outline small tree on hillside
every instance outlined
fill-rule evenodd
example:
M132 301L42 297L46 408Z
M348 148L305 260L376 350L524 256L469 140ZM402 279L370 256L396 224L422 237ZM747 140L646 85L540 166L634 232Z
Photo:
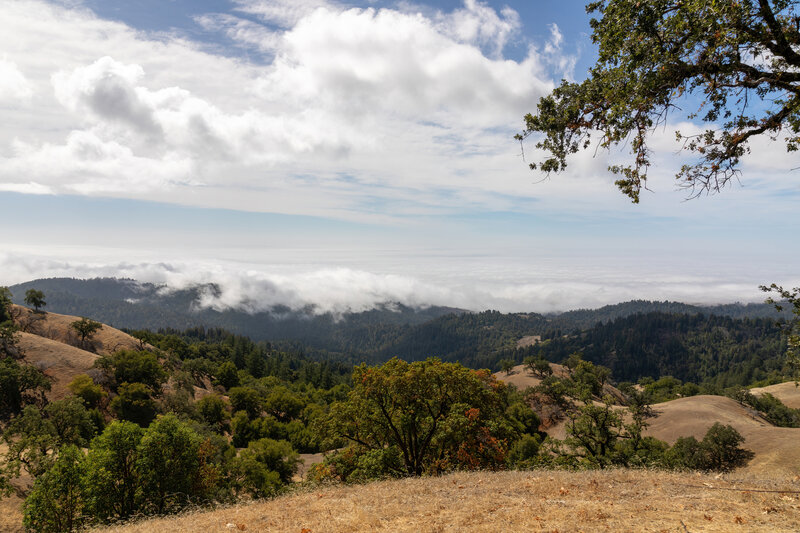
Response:
M527 369L536 376L542 379L549 376L553 373L552 367L548 361L540 357L528 357L523 361Z
M87 340L91 340L96 332L102 329L103 325L99 322L90 319L83 316L80 320L75 321L70 324L70 327L79 335L81 344L85 344Z
M34 311L38 313L42 307L46 306L45 296L43 292L39 290L33 289L29 289L26 291L25 300L24 298L25 303L34 308Z
M507 375L513 374L513 369L515 365L515 361L512 359L501 359L499 362L500 369Z

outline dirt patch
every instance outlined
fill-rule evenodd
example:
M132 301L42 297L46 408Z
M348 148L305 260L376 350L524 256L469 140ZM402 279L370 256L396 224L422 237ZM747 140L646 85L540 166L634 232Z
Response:
M519 339L516 344L517 348L523 348L527 347L534 346L540 342L541 342L541 335L532 335L530 336L525 336Z
M57 341L27 333L20 333L19 345L23 352L25 361L41 369L51 380L51 391L47 396L52 400L61 399L69 393L67 386L77 375L84 374L90 369L99 356L72 346Z

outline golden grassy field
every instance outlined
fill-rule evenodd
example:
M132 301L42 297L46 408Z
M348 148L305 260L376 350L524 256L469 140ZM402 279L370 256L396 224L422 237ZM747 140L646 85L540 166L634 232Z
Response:
M541 531L562 533L603 531L624 532L800 532L800 483L791 479L764 481L750 479L650 471L622 470L576 472L542 471L456 473L440 477L377 482L364 485L304 489L276 499L99 529L105 533L196 532L208 533L232 531L315 533L373 532L494 532Z
M750 389L752 393L757 396L766 393L771 394L783 402L788 407L797 409L800 408L800 386L793 381L768 386Z

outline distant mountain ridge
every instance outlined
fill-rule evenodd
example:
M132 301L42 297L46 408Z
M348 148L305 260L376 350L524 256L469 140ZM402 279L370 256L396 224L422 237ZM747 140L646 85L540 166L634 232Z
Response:
M477 313L446 307L414 308L390 302L369 311L338 315L316 314L310 309L296 311L277 305L268 311L252 313L233 309L219 311L198 306L198 299L208 291L218 291L219 287L209 284L177 290L129 279L99 278L84 280L69 278L52 278L31 281L10 287L16 302L21 302L27 289L34 288L45 292L48 311L89 317L117 327L132 329L158 329L220 328L261 341L267 341L315 356L353 362L377 362L396 356L409 360L438 356L445 360L459 361L470 366L495 368L501 357L520 358L525 354L541 354L557 362L562 348L598 352L587 342L598 339L596 334L575 336L577 331L593 331L600 327L624 328L626 322L635 323L633 317L654 313L667 317L658 319L664 332L671 327L670 315L716 315L736 319L727 322L734 330L751 327L737 321L745 319L775 319L780 317L773 307L765 304L730 304L715 306L700 306L674 302L631 301L590 310L576 310L558 314L481 312ZM625 353L650 353L652 357L662 358L659 340L643 329L637 338L626 342ZM530 347L523 352L517 349L517 341L523 336L546 335L554 341L569 333L569 342L558 342L542 352L539 347ZM688 330L670 342L684 344ZM621 350L616 341L603 349L612 352ZM699 320L694 320L698 328L717 327ZM624 355L612 366L625 365Z

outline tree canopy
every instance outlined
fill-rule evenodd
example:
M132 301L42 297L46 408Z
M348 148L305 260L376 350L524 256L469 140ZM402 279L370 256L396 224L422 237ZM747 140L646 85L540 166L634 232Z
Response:
M503 464L509 438L516 429L507 417L508 398L506 386L487 372L471 370L456 363L444 363L434 358L411 363L395 358L379 367L357 366L353 374L353 388L345 402L338 402L331 407L326 432L372 452L397 451L401 459L394 471L407 475L433 473L457 466L491 468Z
M591 13L592 41L599 46L599 55L586 80L578 83L566 81L539 102L537 113L525 116L526 127L517 139L541 133L536 146L546 152L544 159L529 164L547 173L565 170L568 156L593 145L593 135L598 137L600 147L607 149L630 142L632 161L608 168L619 177L615 184L637 204L642 190L646 188L652 153L647 141L657 128L666 124L670 112L686 113L690 119L698 118L708 125L704 132L676 133L691 157L675 176L681 186L689 190L691 196L719 190L737 176L739 159L749 151L748 142L758 135L781 136L789 152L800 148L800 16L794 0L745 0L712 2L708 0L605 0L588 3L586 10ZM679 104L687 103L695 108L681 109Z
M29 305L33 307L36 312L39 312L42 307L46 306L45 296L43 291L34 289L28 289L26 292L24 301Z

